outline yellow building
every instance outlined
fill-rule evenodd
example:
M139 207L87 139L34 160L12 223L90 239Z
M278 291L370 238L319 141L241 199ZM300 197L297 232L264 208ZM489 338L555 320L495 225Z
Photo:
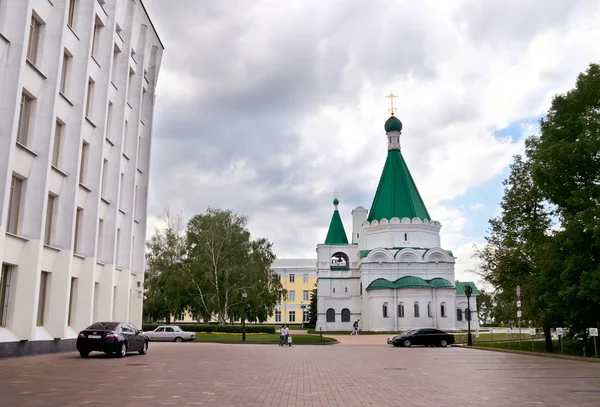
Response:
M288 291L287 298L276 307L274 315L268 319L266 323L277 324L299 324L308 322L308 317L311 291L316 287L317 279L317 272L316 259L276 259L271 268L278 273L283 286Z

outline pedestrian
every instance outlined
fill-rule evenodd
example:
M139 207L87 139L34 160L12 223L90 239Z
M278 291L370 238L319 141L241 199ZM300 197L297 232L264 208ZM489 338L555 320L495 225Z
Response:
M284 345L286 338L285 327L283 324L280 329L280 339L279 346L284 346Z
M287 343L290 348L292 345L292 337L290 333L289 334L289 330L287 330Z
M289 326L287 324L285 327L285 341L288 346L291 346L290 334Z
M358 321L355 321L353 324L353 328L351 334L351 335L356 334L357 336L358 332L357 334L358 326Z
M358 336L360 331L359 324L360 320L359 318L356 322L356 335Z

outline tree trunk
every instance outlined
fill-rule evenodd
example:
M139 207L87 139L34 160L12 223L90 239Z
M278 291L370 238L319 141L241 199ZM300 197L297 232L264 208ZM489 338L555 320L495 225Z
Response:
M543 328L544 332L545 342L545 347L547 352L554 352L552 338L550 330L550 326L546 324L545 323Z

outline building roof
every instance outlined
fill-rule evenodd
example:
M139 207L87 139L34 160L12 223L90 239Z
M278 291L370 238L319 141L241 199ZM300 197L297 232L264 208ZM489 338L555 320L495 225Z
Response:
M334 210L327 235L325 240L325 244L329 245L333 245L348 244L348 241L341 217L337 208L339 201L336 197L334 201L335 210Z
M366 289L368 291L378 289L392 289L415 288L454 288L451 282L442 278L436 278L429 280L425 280L419 277L413 276L404 276L392 282L384 278L380 278L372 281Z
M464 288L465 284L471 286L472 290L472 294L470 295L479 295L480 293L474 282L460 282L457 280L455 285L456 289L456 295L465 295Z
M369 212L368 221L371 222L375 220L379 221L384 218L389 220L394 217L401 219L406 217L410 219L416 218L425 219L431 219L403 157L400 151L394 149L389 151L374 199Z
M396 117L393 114L386 122L384 126L386 133L394 131L401 132L402 128L402 124L400 120Z

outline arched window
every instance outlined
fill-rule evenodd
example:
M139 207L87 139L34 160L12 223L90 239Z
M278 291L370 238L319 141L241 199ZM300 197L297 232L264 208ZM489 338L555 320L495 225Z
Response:
M346 286L345 288L345 292L347 293L348 292L348 288Z
M463 319L463 313L461 309L457 309L457 321L462 321Z
M427 307L427 311L428 317L432 318L431 302L428 302Z
M335 322L335 311L333 308L329 308L326 312L326 322Z
M415 302L414 305L414 317L416 318L420 317L419 307L419 303L417 302Z
M404 306L403 302L400 302L398 305L398 317L400 318L404 318Z
M360 295L364 294L363 293L363 286L361 281L360 286Z
M446 306L445 302L442 302L441 305L440 309L441 313L441 317L446 317Z
M383 315L384 318L388 318L388 304L389 303L385 302L382 307Z
M341 310L341 322L350 322L351 320L351 314L349 309L345 308Z
M333 287L333 293L335 293L335 287Z

